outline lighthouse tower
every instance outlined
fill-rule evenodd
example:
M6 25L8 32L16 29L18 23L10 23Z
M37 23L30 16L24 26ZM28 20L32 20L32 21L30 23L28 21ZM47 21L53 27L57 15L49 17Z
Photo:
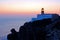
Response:
M59 17L59 15L58 14L48 13L44 13L44 8L41 9L41 14L37 14L37 17L36 18L32 18L32 21L41 20L50 18L52 21L58 19Z
M44 14L44 8L41 9L41 14Z

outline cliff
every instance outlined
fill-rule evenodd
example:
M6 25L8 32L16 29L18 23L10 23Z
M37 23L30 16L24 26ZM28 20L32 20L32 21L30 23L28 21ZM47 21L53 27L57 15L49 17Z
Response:
M60 40L60 19L53 21L50 19L42 19L44 20L39 20L31 22L29 22L23 23L25 24L21 26L18 33L17 31L16 33L15 29L11 29L11 34L8 34L7 37L8 40Z

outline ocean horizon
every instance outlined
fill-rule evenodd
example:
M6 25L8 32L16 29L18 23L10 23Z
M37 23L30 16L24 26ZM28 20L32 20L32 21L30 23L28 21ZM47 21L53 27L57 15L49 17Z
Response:
M18 33L20 26L21 26L26 22L30 21L30 18L25 18L27 17L23 18L19 18L17 17L11 18L13 17L9 18L4 17L6 18L1 18L0 16L0 40L3 39L4 39L4 36L6 38L9 33L10 35L10 31L13 27Z

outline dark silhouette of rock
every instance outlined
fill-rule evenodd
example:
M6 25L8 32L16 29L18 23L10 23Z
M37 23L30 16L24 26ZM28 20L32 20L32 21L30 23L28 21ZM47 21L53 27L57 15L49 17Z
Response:
M60 19L58 20L57 20L46 26L46 30L47 34L46 36L46 40L60 40Z
M42 19L44 20L39 20L31 22L27 22L23 24L25 25L23 25L19 28L19 32L16 32L15 29L12 29L11 31L12 33L7 36L8 40L60 40L60 19L53 21L50 19Z
M14 28L12 29L11 30L11 34L8 34L7 39L10 40L17 40L18 39L18 35Z
M19 31L20 37L21 35L21 40L45 40L45 36L46 34L45 30L44 30L46 25L50 24L52 22L51 19L43 19L45 20L40 20L32 22L26 23L22 26L21 27Z

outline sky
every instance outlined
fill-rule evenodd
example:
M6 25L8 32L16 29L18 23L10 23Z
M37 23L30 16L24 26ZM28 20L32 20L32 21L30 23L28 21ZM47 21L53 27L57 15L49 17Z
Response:
M9 15L11 14L12 15L18 15L16 14L25 15L32 15L32 13L37 14L41 12L41 8L44 8L46 13L55 13L59 14L60 12L60 0L0 0L0 15L3 14L7 15L5 14Z

